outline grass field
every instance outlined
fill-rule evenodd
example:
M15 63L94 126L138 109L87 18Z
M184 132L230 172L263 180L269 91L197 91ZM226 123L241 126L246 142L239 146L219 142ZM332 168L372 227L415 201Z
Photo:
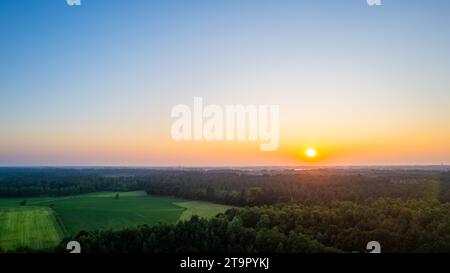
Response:
M176 202L175 204L181 207L185 208L185 209L179 218L179 220L189 220L193 215L197 215L201 217L209 218L213 217L218 214L224 212L233 207L229 206L223 205L206 202L200 201L187 201L185 202Z
M0 246L6 250L14 250L20 247L27 247L35 249L44 249L54 247L60 242L64 235L59 224L58 223L53 211L49 208L43 207L23 207L19 208L10 208L0 209Z
M44 206L51 206L62 221L68 232L73 235L77 234L80 230L90 230L108 228L117 229L145 224L151 225L160 222L175 223L183 212L184 209L174 204L177 199L164 197L148 196L143 192L139 192L119 193L119 198L115 199L115 193L108 193L102 192L76 196L69 198L64 198L47 201L38 201L33 203L33 205Z
M0 198L0 208L13 207L19 207L22 201L26 200L27 205L32 205L41 202L43 202L51 200L58 200L65 197L33 197L29 198Z
M193 215L209 218L232 207L205 202L192 201L169 197L150 196L141 191L119 193L119 198L115 198L116 192L99 192L66 197L18 198L0 198L0 243L0 247L10 249L16 246L27 246L37 249L47 248L53 246L62 239L63 234L75 235L82 230L109 229L118 229L145 224L152 225L160 222L175 223L180 220L187 220ZM30 231L31 223L37 221L39 228ZM26 199L26 206L19 205Z

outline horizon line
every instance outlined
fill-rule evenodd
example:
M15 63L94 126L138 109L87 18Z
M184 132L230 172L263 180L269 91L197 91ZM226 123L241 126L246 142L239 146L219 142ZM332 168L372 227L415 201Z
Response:
M322 165L251 165L0 165L0 168L138 168L142 169L149 168L149 169L154 168L185 168L189 169L204 168L308 168L312 169L323 168L331 168L354 167L366 168L375 167L399 167L397 168L405 167L450 167L450 163L444 163L440 164L344 164Z

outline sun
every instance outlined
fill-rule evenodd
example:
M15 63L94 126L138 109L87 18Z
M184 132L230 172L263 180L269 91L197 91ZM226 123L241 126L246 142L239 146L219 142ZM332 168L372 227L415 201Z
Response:
M308 148L305 152L305 153L308 158L312 158L316 157L317 153L315 149L311 148Z

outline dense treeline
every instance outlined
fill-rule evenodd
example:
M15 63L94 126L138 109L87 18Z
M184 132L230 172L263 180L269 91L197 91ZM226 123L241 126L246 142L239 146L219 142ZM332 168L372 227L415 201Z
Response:
M328 170L313 170L315 171L291 172L259 175L236 173L230 173L188 172L180 174L160 174L147 178L149 183L144 184L146 191L151 194L176 196L193 199L198 199L240 206L248 206L283 203L320 204L341 200L341 201L366 202L382 197L399 198L403 200L432 198L438 181L436 173L413 171L350 171Z
M439 200L442 202L450 202L450 171L448 172L441 173L440 177L439 194Z
M99 191L120 191L143 190L150 194L173 196L209 201L240 206L256 206L283 203L322 204L328 204L334 201L350 201L359 203L372 201L382 197L397 198L404 200L415 199L434 199L438 196L441 201L446 202L450 201L450 172L444 173L432 171L372 170L343 170L333 169L304 171L298 172L290 170L260 172L228 170L181 170L171 169L167 170L145 169L24 169L0 169L0 197L62 196Z
M173 253L186 252L253 253L276 252L284 253L291 252L364 252L368 241L376 240L381 243L383 252L450 252L450 205L434 202L411 200L405 202L397 199L386 199L382 198L369 204L358 204L351 202L335 202L327 206L282 205L263 207L251 207L243 209L233 209L210 220L201 219L194 217L189 221L185 221L174 224L160 224L152 227L144 226L117 231L102 231L82 232L74 239L80 242L84 253L123 252ZM64 251L64 243L59 247L59 251Z
M91 170L59 169L20 169L8 168L0 171L0 197L22 197L45 196L65 196L85 193L99 191L128 191L142 189L132 176L110 176L102 175Z
M338 250L332 248L328 248L305 235L292 233L287 236L281 233L276 229L258 229L245 227L238 218L231 220L227 216L221 215L209 220L204 219L194 216L188 221L184 221L177 224L161 224L153 226L143 226L116 231L106 230L87 232L82 232L75 238L82 246L83 253L192 253L197 252L220 253L230 252L235 253L288 252L333 252ZM65 241L57 250L61 252L65 252Z

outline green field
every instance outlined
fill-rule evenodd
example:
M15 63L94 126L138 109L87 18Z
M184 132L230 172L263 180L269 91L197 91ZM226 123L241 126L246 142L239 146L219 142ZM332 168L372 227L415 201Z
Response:
M90 194L58 200L46 201L41 201L36 205L43 206L51 206L61 219L69 233L73 235L77 234L80 230L90 230L106 228L118 229L133 226L144 224L152 225L161 222L175 223L178 220L184 209L174 204L177 199L162 197L148 196L140 192L133 192L135 193L119 194L119 199L115 199L115 193L106 193Z
M54 213L50 208L42 207L24 207L20 208L10 208L0 209L0 245L3 249L10 250L14 250L20 247L27 247L35 249L44 249L54 247L60 242L64 235L61 229L60 225L55 217Z
M209 218L232 207L207 202L183 200L178 198L151 196L142 191L134 192L120 192L118 199L115 192L99 192L66 197L12 198L0 198L0 247L6 249L14 249L19 246L25 246L35 249L43 249L51 247L58 243L65 234L75 235L82 230L109 229L118 229L145 224L152 225L160 222L175 223L180 220L187 220L193 215ZM26 206L19 206L25 200Z
M184 202L176 202L175 204L181 207L185 208L185 209L179 218L179 220L188 220L194 215L196 215L207 218L211 218L220 213L222 213L231 208L231 206L217 204L201 201L186 201Z

